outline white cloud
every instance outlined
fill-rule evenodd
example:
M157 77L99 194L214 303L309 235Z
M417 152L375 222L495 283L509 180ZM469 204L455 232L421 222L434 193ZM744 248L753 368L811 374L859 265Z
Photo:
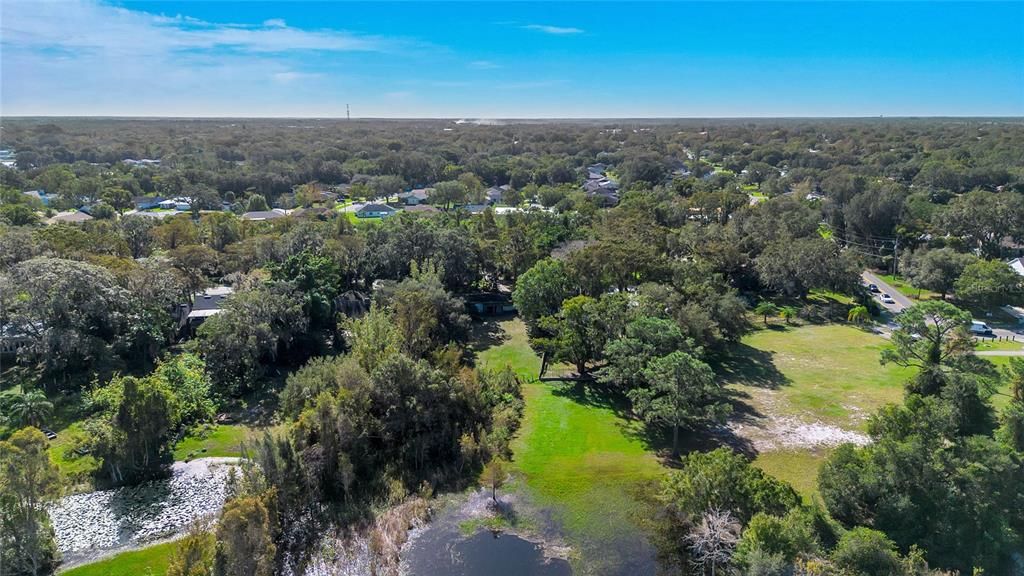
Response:
M571 35L583 33L585 30L574 27L566 27L538 24L529 24L522 27L530 30L539 31L547 34L558 35Z
M0 0L0 110L9 115L55 114L106 114L190 115L202 110L211 114L237 113L240 104L276 110L279 106L298 106L313 101L313 84L305 80L330 80L336 88L350 81L339 74L342 54L367 51L402 53L414 44L408 41L333 30L310 30L286 26L279 18L254 25L215 23L180 15L159 15L106 4L96 0L44 1ZM313 57L316 52L338 55L328 59Z
M319 73L302 72L298 71L288 70L287 71L275 72L271 76L275 82L282 84L287 84L299 81L307 81L319 79L324 77L324 75Z
M500 65L494 62L486 60L478 60L467 63L468 68L476 70L483 70L496 69L501 67Z
M178 15L171 17L106 5L93 0L75 0L68 2L28 2L21 0L8 0L3 3L3 18L0 27L4 46L22 48L102 51L140 56L171 51L226 49L256 53L291 52L307 50L332 51L363 51L384 49L383 39L332 30L306 30L287 27L281 19L268 20L259 26L212 23Z

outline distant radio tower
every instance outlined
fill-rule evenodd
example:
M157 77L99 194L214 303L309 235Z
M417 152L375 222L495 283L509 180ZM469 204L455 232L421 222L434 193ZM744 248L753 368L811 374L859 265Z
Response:
M349 104L346 104L346 114L347 120L351 120Z

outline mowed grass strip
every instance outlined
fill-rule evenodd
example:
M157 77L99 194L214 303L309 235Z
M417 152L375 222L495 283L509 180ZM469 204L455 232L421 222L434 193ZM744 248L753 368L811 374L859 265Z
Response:
M63 576L162 576L166 573L170 559L177 543L173 542L167 542L136 550L122 553L107 559L73 568L59 573Z
M588 393L581 398L572 388L535 381L541 361L528 345L525 325L518 318L500 322L500 338L494 338L495 331L491 331L492 346L479 351L477 359L481 367L494 368L510 365L525 379L524 392L526 406L521 428L513 444L514 464L540 505L551 509L566 531L566 538L578 547L585 564L620 563L629 545L622 540L637 537L638 527L649 509L644 497L649 493L651 483L665 472L644 441L639 424L619 416L614 409Z

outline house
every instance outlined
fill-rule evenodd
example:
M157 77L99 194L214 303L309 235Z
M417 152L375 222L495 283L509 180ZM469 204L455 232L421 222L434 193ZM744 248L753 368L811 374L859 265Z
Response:
M16 355L20 349L31 345L31 339L25 332L13 326L0 326L0 356Z
M357 210L355 214L357 218L385 218L394 215L397 211L393 208L384 204L374 203L368 203Z
M489 187L485 192L485 203L492 205L499 203L502 199L504 191L501 187Z
M312 207L308 208L299 208L292 211L290 215L297 217L310 218L315 218L325 220L334 216L335 212L329 208L323 207Z
M165 201L165 199L159 196L141 196L132 198L135 209L141 211L154 209L159 207L160 203Z
M1009 261L1008 264L1018 275L1024 276L1024 258L1019 257Z
M459 208L468 212L473 215L482 214L487 208L487 206L483 204L467 204Z
M170 199L164 199L157 203L157 207L164 210L188 211L191 209L190 200L180 197Z
M600 189L595 192L586 194L588 197L595 200L600 207L614 207L620 202L620 196L616 190L604 189Z
M60 212L48 220L49 224L67 223L68 224L79 224L93 219L93 217L86 213L78 210L71 211Z
M423 204L427 202L434 189L432 188L422 188L420 189L413 189L410 191L398 194L398 199L407 206L413 206Z
M363 292L355 290L348 290L337 297L334 302L336 310L346 316L353 318L359 318L369 311L371 304L371 298Z
M258 221L270 220L285 217L287 214L283 209L274 209L267 211L253 211L244 213L241 217L243 220Z
M607 171L608 167L605 163L594 163L586 167L586 170L591 173L603 174Z
M504 292L481 292L468 294L462 296L468 311L471 315L478 317L512 314L516 313L516 308L509 294Z
M30 197L38 199L43 206L49 206L50 201L53 196L48 194L45 190L41 189L25 191L24 190L23 194Z
M178 323L178 329L188 336L194 335L197 328L208 318L221 312L224 300L233 294L233 288L229 286L216 286L195 294L192 302L180 304L174 315Z
M434 215L440 213L440 210L433 206L425 204L420 205L412 206L405 209L404 212L415 214L426 215Z

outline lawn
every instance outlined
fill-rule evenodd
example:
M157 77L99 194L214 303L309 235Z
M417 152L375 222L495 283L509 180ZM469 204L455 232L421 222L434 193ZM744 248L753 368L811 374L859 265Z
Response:
M975 350L979 352L988 351L1019 351L1024 350L1024 337L1015 341L998 340L990 339L976 339L975 344Z
M57 431L58 437L51 441L49 451L51 461L55 463L74 491L92 490L92 477L95 471L99 469L101 462L90 454L81 455L74 452L74 448L82 443L87 434L82 426L82 422L75 422Z
M907 297L914 301L940 299L941 295L936 292L912 286L909 281L904 278L894 276L890 274L879 274L878 277Z
M138 550L122 553L105 560L81 566L62 572L62 576L160 576L166 573L170 558L176 546L176 542L166 542Z
M888 344L881 337L848 325L831 324L805 326L797 328L778 326L753 332L734 347L729 359L716 368L730 387L741 394L746 402L759 413L796 417L807 422L818 420L847 429L864 430L867 418L883 404L901 402L903 395L903 385L915 370L893 366L882 366L879 361L880 352ZM816 493L816 477L819 466L829 453L828 449L810 450L801 449L761 452L753 463L767 472L790 483L808 499ZM1005 384L991 400L998 410L1008 402ZM1008 356L983 357L1001 369L1009 363ZM1006 342L979 349L1007 349Z
M744 394L750 394L755 410L796 417L810 422L819 421L848 429L864 429L865 417L884 404L901 401L903 384L912 374L912 370L892 365L882 366L879 361L881 350L887 346L886 341L873 333L844 324L829 324L798 327L777 326L752 332L733 348L728 358L719 364L718 371L728 385ZM773 394L765 394L765 390L774 390Z
M486 368L510 365L529 381L524 387L526 407L521 429L513 445L515 469L524 477L527 487L540 505L551 509L588 569L601 572L600 566L621 567L636 561L645 545L639 531L650 510L643 497L650 491L650 483L663 473L663 469L644 441L637 424L619 416L614 409L591 394L575 395L571 388L534 381L541 361L528 346L524 324L517 319L494 323L499 330L490 330L490 345L478 352L477 362Z
M244 425L221 425L203 427L182 439L174 448L174 459L178 461L207 457L241 457L241 444L246 441L253 429Z
M783 450L768 452L763 452L757 455L753 463L765 472L792 485L807 501L811 501L814 497L818 496L817 479L818 470L822 462L827 458L831 451L822 449L817 451L803 450Z

